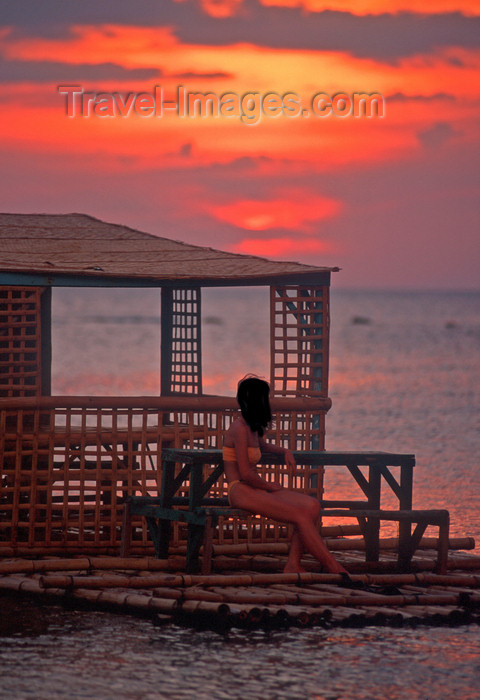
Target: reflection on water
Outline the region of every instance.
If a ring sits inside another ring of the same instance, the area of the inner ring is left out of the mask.
[[[175,626],[155,626],[151,621],[106,613],[65,610],[57,606],[42,608],[29,602],[15,603],[21,621],[17,630],[0,625],[1,698],[48,700],[75,698],[151,700],[230,699],[278,698],[296,700],[303,698],[373,700],[434,700],[474,700],[480,669],[480,639],[477,627],[397,629],[368,627],[361,630],[292,629],[270,633],[234,631],[225,636],[209,631],[196,631]],[[30,624],[32,619],[43,619],[43,623]],[[3,610],[7,599],[1,598]]]
[[[480,293],[475,293],[335,293],[332,302],[332,342],[330,384],[333,407],[327,419],[327,449],[375,449],[414,453],[417,461],[414,477],[414,505],[420,508],[446,508],[451,511],[451,536],[472,535],[480,542],[480,514],[477,507],[480,495],[478,475],[480,440],[478,417],[480,413]],[[367,326],[351,324],[352,315],[360,312],[372,320]]]

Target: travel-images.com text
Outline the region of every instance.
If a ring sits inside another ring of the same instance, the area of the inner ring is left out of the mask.
[[[66,115],[71,118],[100,117],[128,117],[134,114],[140,117],[148,118],[152,117],[161,118],[169,114],[182,118],[237,118],[247,125],[257,124],[262,117],[273,118],[284,116],[290,118],[306,117],[323,118],[331,116],[344,118],[349,117],[362,118],[383,117],[385,113],[385,100],[381,94],[364,92],[327,94],[318,91],[308,102],[308,107],[304,107],[301,97],[292,91],[281,95],[274,92],[247,92],[242,95],[232,92],[226,92],[219,95],[212,92],[188,92],[184,86],[177,86],[175,99],[166,99],[163,87],[156,84],[151,92],[97,92],[85,91],[81,85],[57,85],[58,92],[65,98]]]

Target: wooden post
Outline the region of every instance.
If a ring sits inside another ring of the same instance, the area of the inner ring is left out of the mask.
[[[161,316],[161,395],[184,394],[202,395],[201,346],[201,287],[164,287],[162,291]]]
[[[378,562],[379,556],[380,519],[376,517],[370,517],[366,519],[365,530],[366,561]],[[381,475],[373,465],[369,465],[368,509],[375,510],[380,509],[381,499]]]
[[[201,525],[189,523],[188,527],[187,544],[187,553],[186,564],[187,572],[193,572],[198,570],[198,556],[201,543],[204,539],[205,525]],[[202,499],[203,469],[203,462],[196,461],[192,461],[190,468],[189,501],[189,510],[193,512],[200,503]]]
[[[450,519],[448,511],[446,511],[443,519],[439,525],[438,551],[438,555],[436,572],[440,574],[446,574],[447,570],[449,543],[449,527]]]
[[[399,523],[399,570],[408,569],[414,552],[411,547],[412,529],[412,521],[408,520],[401,520]],[[402,464],[400,470],[399,509],[409,511],[412,509],[413,495],[412,497],[413,487],[413,465],[409,464]],[[448,541],[447,543],[447,551],[448,549]]]
[[[51,308],[52,294],[52,290],[50,286],[43,289],[40,302],[41,306],[41,336],[40,345],[41,367],[41,395],[51,395],[51,374],[52,352],[51,336],[52,330]]]
[[[213,546],[213,535],[214,527],[213,516],[210,514],[206,516],[203,540],[203,551],[201,572],[203,576],[211,573],[211,566]]]
[[[162,462],[162,481],[160,505],[166,508],[171,507],[174,490],[175,462],[164,458]],[[158,524],[158,550],[156,546],[156,553],[159,559],[168,559],[170,534],[171,530],[171,524],[169,520],[160,520]]]
[[[161,293],[161,364],[160,369],[161,373],[160,382],[162,396],[169,396],[172,392],[172,344],[173,300],[173,293],[172,289],[168,287],[163,287]]]

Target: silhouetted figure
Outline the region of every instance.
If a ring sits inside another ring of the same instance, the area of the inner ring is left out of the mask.
[[[297,465],[290,450],[265,441],[263,435],[272,418],[269,399],[270,388],[267,382],[255,376],[248,376],[239,382],[237,398],[241,411],[241,416],[234,421],[226,433],[224,439],[223,454],[225,475],[228,483],[228,498],[232,507],[243,509],[278,521],[291,523],[295,526],[285,572],[302,572],[301,557],[306,550],[321,563],[325,571],[332,573],[346,573],[344,567],[339,564],[327,548],[319,533],[317,525],[320,511],[320,504],[318,500],[308,495],[286,489],[279,482],[267,482],[258,474],[256,466],[263,451],[284,456],[287,467],[294,474]]]

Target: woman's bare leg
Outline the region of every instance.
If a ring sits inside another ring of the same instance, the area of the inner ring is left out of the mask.
[[[318,526],[320,507],[318,500],[303,494],[286,490],[273,493],[280,499],[284,500],[310,514],[315,526],[316,531],[318,532]],[[284,571],[286,573],[301,573],[306,571],[301,565],[301,558],[305,552],[305,548],[299,532],[296,527],[291,540],[291,546],[289,552],[289,556]]]
[[[346,573],[344,567],[339,564],[326,547],[316,527],[313,511],[319,512],[318,502],[305,495],[283,489],[275,492],[269,492],[250,487],[245,484],[238,484],[232,492],[231,501],[233,506],[282,522],[289,522],[295,524],[301,543],[306,550],[319,561],[328,572],[335,573]],[[294,544],[298,548],[298,543]]]
[[[301,565],[301,559],[305,551],[301,537],[296,527],[295,528],[292,537],[287,562],[284,568],[284,573],[302,573],[306,571]]]

